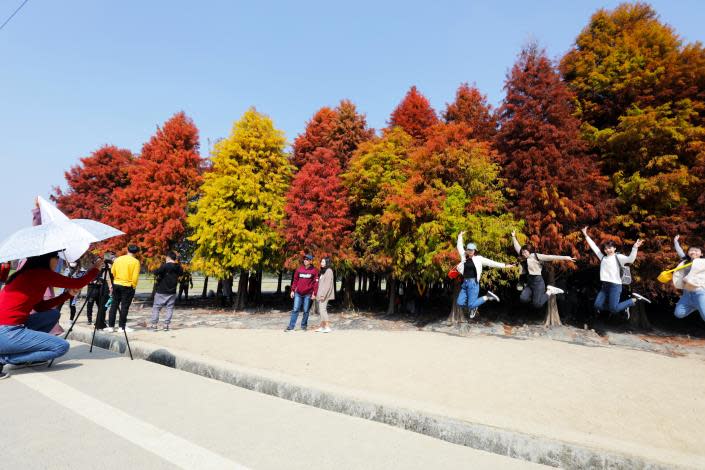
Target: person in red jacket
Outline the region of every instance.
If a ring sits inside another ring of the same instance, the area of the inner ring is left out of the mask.
[[[59,260],[58,252],[28,258],[22,268],[9,277],[6,285],[0,293],[0,378],[6,378],[7,374],[1,371],[6,364],[21,365],[32,365],[45,362],[65,354],[69,348],[69,342],[48,333],[57,322],[60,314],[55,307],[72,298],[78,291],[96,277],[102,267],[103,261],[99,259],[86,274],[79,278],[70,278],[54,272]],[[54,287],[67,289],[64,293],[51,299],[43,300],[43,295],[48,287]],[[30,316],[32,310],[39,312]]]
[[[291,298],[295,300],[289,324],[285,331],[291,331],[295,328],[299,312],[303,307],[303,315],[301,325],[302,330],[307,330],[307,325],[311,303],[311,297],[317,293],[318,279],[318,271],[313,266],[313,256],[307,253],[304,257],[303,264],[295,271],[291,287]]]

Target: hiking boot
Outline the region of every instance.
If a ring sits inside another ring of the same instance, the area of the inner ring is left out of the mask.
[[[644,301],[648,303],[651,303],[651,300],[637,293],[633,292],[632,291],[631,297],[635,299],[637,301]]]
[[[495,301],[499,302],[500,300],[500,299],[497,295],[490,291],[487,291],[487,296],[486,294],[487,299],[491,301]]]

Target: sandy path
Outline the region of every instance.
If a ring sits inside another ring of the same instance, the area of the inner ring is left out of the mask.
[[[462,419],[649,457],[668,462],[705,467],[705,360],[693,357],[673,358],[651,353],[612,348],[588,347],[547,340],[521,340],[482,336],[466,338],[424,332],[338,331],[328,335],[313,332],[195,328],[176,330],[169,333],[143,331],[133,334],[134,338],[256,368],[271,370],[320,383],[342,387],[356,396],[381,398],[402,406],[410,406]]]

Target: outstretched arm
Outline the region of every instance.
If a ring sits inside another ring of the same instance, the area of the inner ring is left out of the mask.
[[[485,257],[479,257],[481,258],[481,262],[483,266],[495,268],[512,268],[516,266],[513,264],[508,264],[500,262],[495,261]]]
[[[675,250],[679,257],[679,258],[684,259],[687,257],[679,242],[679,235],[674,236],[674,246]]]
[[[604,256],[600,249],[599,248],[595,243],[589,236],[587,233],[587,227],[586,227],[581,230],[585,237],[587,242],[592,250],[598,258],[598,259],[602,260],[603,256]]]
[[[541,261],[547,261],[551,262],[556,261],[576,261],[576,259],[570,256],[555,255],[537,254],[537,258]]]

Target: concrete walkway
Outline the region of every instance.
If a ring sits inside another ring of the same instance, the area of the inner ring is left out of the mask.
[[[10,378],[0,381],[0,425],[3,431],[0,443],[0,467],[6,469],[155,469],[303,469],[326,468],[352,469],[505,468],[541,468],[537,465],[448,443],[396,428],[287,401],[140,360],[133,361],[99,349],[88,355],[87,345],[73,344],[70,353],[50,369],[40,367],[13,372]]]
[[[295,331],[192,328],[160,332],[141,330],[131,335],[132,341],[149,343],[177,355],[182,351],[207,360],[217,359],[264,374],[276,374],[277,380],[308,384],[317,389],[341,393],[369,402],[394,406],[571,444],[579,447],[637,457],[648,462],[696,468],[705,467],[705,450],[702,446],[702,431],[705,425],[705,362],[700,356],[676,357],[623,349],[582,346],[544,339],[524,340],[484,336],[465,338],[436,333],[405,331],[337,331],[331,334]]]

